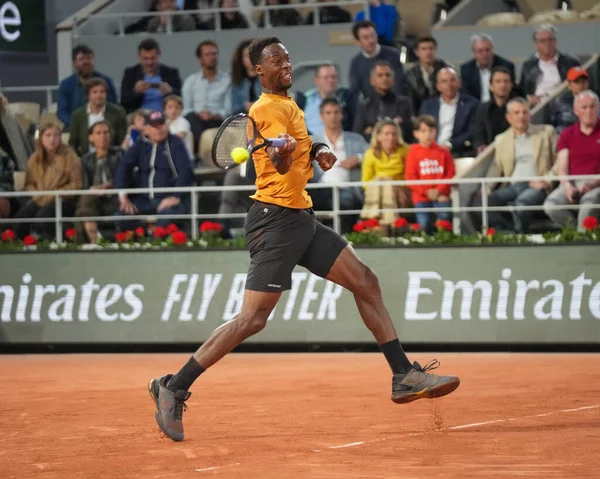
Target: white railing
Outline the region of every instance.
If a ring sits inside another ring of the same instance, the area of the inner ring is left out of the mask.
[[[198,214],[198,193],[231,191],[252,192],[256,189],[254,185],[241,185],[239,186],[206,186],[171,188],[140,188],[100,190],[76,190],[0,192],[0,198],[7,198],[41,196],[54,196],[56,204],[56,218],[20,218],[0,219],[0,224],[33,223],[47,223],[54,220],[55,228],[55,239],[57,243],[63,242],[63,222],[83,222],[87,221],[104,222],[113,222],[133,220],[137,219],[149,222],[159,219],[179,219],[191,221],[191,235],[195,240],[198,236],[198,220],[207,219],[224,219],[245,218],[246,213],[216,214]],[[544,205],[528,206],[502,206],[490,207],[487,202],[487,185],[502,183],[514,183],[535,181],[582,180],[600,180],[600,174],[596,175],[573,175],[557,177],[487,178],[460,178],[441,180],[347,182],[338,184],[312,183],[307,185],[307,189],[332,189],[333,198],[331,211],[315,211],[316,216],[321,217],[332,218],[334,231],[340,232],[340,215],[358,215],[362,210],[341,210],[339,192],[343,188],[379,185],[449,184],[453,186],[469,184],[480,184],[482,202],[481,206],[464,206],[456,204],[442,208],[419,208],[418,212],[451,212],[455,214],[462,212],[481,212],[483,228],[488,228],[488,212],[543,211]],[[151,193],[190,193],[191,210],[190,214],[170,215],[135,215],[118,217],[110,216],[80,217],[64,217],[62,213],[62,198],[89,195],[103,196],[121,193],[134,194]],[[582,205],[574,204],[572,205],[547,205],[546,209],[561,210],[578,210]],[[379,212],[406,213],[416,213],[416,208],[393,208],[388,209],[379,209]],[[586,205],[600,208],[600,204]]]
[[[60,85],[43,85],[39,86],[25,86],[5,87],[1,87],[0,90],[4,93],[17,93],[40,92],[45,92],[46,100],[46,109],[49,108],[52,103],[54,103],[53,97],[54,93],[58,91]]]
[[[215,30],[221,30],[221,22],[220,13],[233,12],[241,12],[240,8],[206,8],[208,9],[185,10],[180,10],[165,12],[126,12],[104,13],[96,13],[83,18],[73,18],[73,36],[76,37],[80,35],[80,30],[88,23],[103,20],[118,20],[118,35],[125,35],[125,19],[137,19],[162,15],[167,15],[166,33],[172,34],[172,17],[182,15],[211,14],[215,14]],[[315,3],[292,3],[284,5],[277,5],[251,6],[250,11],[265,12],[265,28],[270,28],[270,12],[275,10],[290,9],[300,9],[305,10],[310,9],[313,13],[314,25],[320,25],[318,12],[321,7],[333,6],[342,7],[352,5],[362,5],[365,13],[365,19],[369,20],[369,13],[368,2],[365,0],[341,0],[339,1],[334,1]],[[248,22],[252,30],[257,28],[254,22]]]

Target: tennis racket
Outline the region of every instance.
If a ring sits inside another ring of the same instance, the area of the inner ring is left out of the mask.
[[[221,125],[215,137],[212,148],[212,161],[217,167],[227,170],[239,166],[240,163],[236,163],[232,157],[232,151],[236,148],[242,148],[246,150],[249,155],[262,148],[269,147],[283,147],[286,143],[286,139],[274,138],[268,139],[263,137],[260,133],[254,120],[246,114],[237,114],[228,117]],[[257,139],[262,142],[255,146]]]

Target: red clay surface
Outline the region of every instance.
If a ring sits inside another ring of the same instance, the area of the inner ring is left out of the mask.
[[[412,354],[423,364],[433,357],[441,359],[440,373],[460,375],[462,383],[458,390],[445,398],[395,405],[390,401],[391,375],[380,354],[232,354],[202,376],[194,386],[185,417],[186,441],[177,444],[160,435],[154,420],[154,408],[146,389],[148,379],[176,370],[190,355],[108,355],[0,356],[0,478],[200,478],[207,477],[250,478],[326,478],[537,477],[600,477],[600,355]]]

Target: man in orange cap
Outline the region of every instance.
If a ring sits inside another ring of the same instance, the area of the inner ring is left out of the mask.
[[[574,112],[574,98],[580,93],[589,88],[589,76],[586,70],[581,67],[577,66],[569,69],[567,73],[568,89],[563,94],[556,98],[554,102],[549,106],[548,123],[555,127],[559,134],[566,128],[577,122],[577,118]]]

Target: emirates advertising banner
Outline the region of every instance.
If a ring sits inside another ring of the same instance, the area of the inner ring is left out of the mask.
[[[246,251],[101,251],[79,252],[0,254],[0,343],[198,343],[204,341],[216,327],[234,318],[241,308],[249,259]],[[378,274],[386,305],[404,343],[594,343],[600,341],[600,259],[595,245],[585,246],[520,246],[359,249],[358,254]],[[255,343],[348,343],[373,342],[372,336],[362,322],[351,294],[337,285],[317,277],[298,267],[293,274],[293,289],[283,294],[264,331],[248,340]]]

